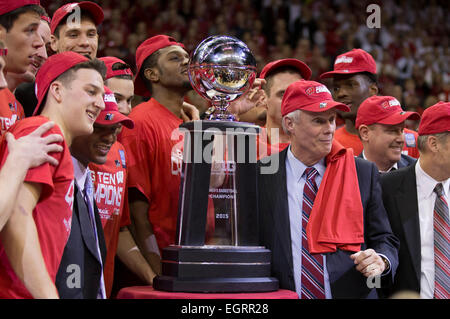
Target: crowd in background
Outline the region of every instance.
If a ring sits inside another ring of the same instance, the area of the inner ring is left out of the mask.
[[[312,79],[318,79],[318,75],[332,68],[336,56],[353,48],[361,48],[372,54],[377,63],[381,94],[395,96],[405,109],[421,112],[439,100],[448,101],[450,84],[449,69],[449,41],[450,21],[447,1],[398,1],[392,0],[382,1],[332,0],[319,1],[297,0],[143,0],[131,1],[101,0],[96,2],[104,9],[105,21],[99,29],[99,56],[117,56],[135,68],[135,50],[140,43],[149,37],[159,34],[167,34],[184,43],[190,53],[206,36],[221,34],[232,35],[244,41],[251,49],[257,60],[259,71],[268,61],[289,57],[300,59],[310,66],[313,72]],[[367,6],[372,3],[380,5],[380,28],[367,28],[367,21],[372,12],[367,12]],[[44,5],[50,14],[67,1],[56,0]]]

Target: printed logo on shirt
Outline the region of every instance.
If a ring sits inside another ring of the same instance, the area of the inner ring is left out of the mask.
[[[176,148],[172,149],[171,158],[171,174],[174,175],[180,175],[181,177],[182,166],[183,154],[181,150],[179,149],[174,149]]]
[[[15,114],[13,114],[10,118],[6,117],[0,117],[1,129],[2,133],[10,128],[17,120],[17,115]]]
[[[73,209],[74,193],[74,181],[72,180],[71,184],[70,184],[65,196],[65,199],[67,203],[71,209],[71,210]]]
[[[112,219],[112,214],[117,215],[120,213],[120,209],[122,204],[124,193],[124,172],[120,171],[112,173],[98,171],[92,173],[95,173],[96,187],[94,195],[95,200],[99,209],[99,214],[102,219]]]
[[[404,133],[405,141],[407,147],[416,147],[416,141],[415,137],[413,133]]]
[[[122,167],[125,168],[126,168],[126,165],[125,154],[123,150],[119,150],[119,155],[122,163]]]

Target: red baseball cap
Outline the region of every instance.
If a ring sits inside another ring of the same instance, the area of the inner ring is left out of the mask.
[[[35,94],[38,101],[32,116],[40,114],[41,110],[41,105],[46,95],[51,83],[58,77],[65,72],[74,66],[80,63],[85,62],[90,60],[88,58],[77,53],[70,51],[65,51],[67,52],[58,53],[51,56],[45,61],[38,71],[36,75],[35,86]]]
[[[422,114],[422,118],[419,125],[418,134],[421,135],[425,135],[436,134],[450,131],[450,102],[445,102],[441,101],[436,104],[425,109],[425,110]]]
[[[77,3],[69,3],[64,5],[56,10],[52,17],[50,26],[51,34],[54,34],[55,30],[62,20],[69,14],[78,6],[81,10],[87,10],[92,16],[97,27],[102,22],[104,18],[104,14],[102,8],[94,2],[86,1]]]
[[[0,0],[0,15],[2,15],[10,12],[24,6],[29,5],[40,5],[40,0]]]
[[[161,49],[169,46],[176,45],[180,46],[185,50],[185,46],[181,43],[178,42],[173,38],[166,35],[157,35],[146,40],[141,44],[138,47],[136,51],[136,64],[137,68],[135,82],[135,94],[147,97],[151,96],[142,80],[139,75],[142,65],[146,58],[155,52]]]
[[[104,98],[105,105],[105,109],[101,111],[96,120],[95,123],[101,125],[112,125],[117,123],[121,123],[125,126],[130,129],[134,128],[134,123],[131,119],[124,115],[119,112],[116,100],[114,94],[108,87],[104,86],[105,93]]]
[[[407,119],[420,120],[420,115],[415,112],[408,112],[403,110],[398,100],[391,96],[372,96],[363,101],[358,109],[355,126],[358,129],[360,125],[369,125],[377,123],[379,124],[394,125],[400,124]]]
[[[312,72],[310,68],[303,62],[297,59],[291,59],[293,58],[289,59],[282,59],[271,62],[265,65],[260,74],[259,78],[263,78],[264,79],[266,75],[280,67],[285,66],[291,66],[299,70],[300,73],[303,79],[308,80],[309,80],[312,74]]]
[[[113,70],[113,65],[117,63],[120,63],[128,66],[124,61],[118,58],[110,56],[106,56],[108,57],[103,57],[98,59],[104,62],[107,69],[106,78],[106,80],[113,77],[120,75],[129,75],[133,76],[133,74],[130,68],[126,68],[117,70]]]
[[[347,105],[334,101],[330,92],[327,87],[323,84],[313,81],[299,80],[288,86],[282,100],[281,109],[282,117],[289,113],[296,110],[303,110],[313,112],[323,112],[335,107],[339,110],[346,112],[350,111],[350,109]]]
[[[376,75],[377,71],[376,62],[370,54],[365,51],[361,49],[354,49],[350,51],[342,54],[337,57],[334,63],[334,71],[326,72],[320,75],[320,79],[326,78],[333,77],[337,74],[351,74],[363,72],[368,72]]]

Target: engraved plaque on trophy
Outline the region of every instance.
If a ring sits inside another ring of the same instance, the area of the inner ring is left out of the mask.
[[[228,36],[214,36],[206,39],[197,46],[191,57],[188,69],[190,80],[194,89],[203,97],[211,102],[216,109],[207,120],[188,122],[180,125],[180,130],[185,132],[182,174],[180,189],[178,222],[176,244],[162,250],[162,275],[155,278],[153,286],[157,290],[195,292],[252,292],[273,291],[278,289],[278,280],[270,277],[270,251],[258,245],[256,138],[260,130],[258,126],[248,123],[237,122],[228,109],[229,104],[247,92],[251,87],[256,77],[256,61],[248,48],[241,40]]]

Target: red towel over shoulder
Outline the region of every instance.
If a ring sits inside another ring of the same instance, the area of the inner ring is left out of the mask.
[[[336,141],[333,141],[332,150],[326,158],[327,167],[313,205],[306,231],[307,233],[309,253],[323,253],[334,252],[338,249],[356,252],[360,250],[361,245],[364,241],[363,211],[353,151],[352,149],[346,149]]]

